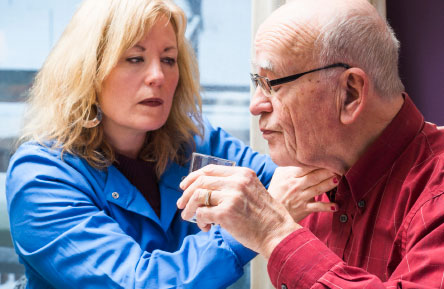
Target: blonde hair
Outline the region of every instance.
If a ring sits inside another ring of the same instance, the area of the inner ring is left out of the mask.
[[[105,168],[115,161],[114,149],[105,141],[102,125],[92,128],[83,127],[85,121],[94,118],[96,111],[95,106],[102,87],[102,83],[125,51],[136,44],[151,27],[162,17],[167,17],[175,30],[178,47],[179,80],[175,93],[171,110],[166,123],[160,129],[148,133],[146,142],[138,157],[148,161],[155,161],[158,177],[164,170],[170,160],[183,164],[186,160],[185,151],[194,145],[193,135],[200,134],[202,130],[201,111],[201,104],[198,69],[193,52],[184,35],[186,26],[186,18],[183,11],[170,0],[86,0],[81,5],[39,72],[31,89],[24,129],[20,141],[35,140],[42,144],[50,142],[52,148],[62,148],[62,155],[66,152],[75,154],[87,160],[89,164],[97,168]]]

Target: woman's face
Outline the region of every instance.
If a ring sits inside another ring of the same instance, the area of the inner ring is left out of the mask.
[[[103,112],[103,125],[105,134],[111,141],[120,139],[129,142],[139,143],[145,139],[146,132],[156,130],[164,125],[168,117],[179,78],[179,71],[177,62],[178,50],[176,36],[172,25],[165,19],[160,19],[143,37],[137,44],[126,51],[107,77],[103,83],[102,92],[99,98],[99,103]]]

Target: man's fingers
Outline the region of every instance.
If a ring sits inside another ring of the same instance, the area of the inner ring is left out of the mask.
[[[212,207],[219,205],[220,202],[223,197],[224,193],[223,191],[203,189],[196,189],[195,193],[192,196],[188,203],[183,210],[181,215],[183,219],[187,220],[194,216],[199,209],[199,208]]]
[[[198,226],[202,231],[206,232],[210,230],[212,224],[207,223],[203,223],[198,219],[196,217],[196,222]]]
[[[198,170],[191,172],[179,185],[182,190],[184,190],[194,182],[200,176],[213,176],[224,177],[232,175],[236,173],[236,171],[240,169],[240,167],[224,166],[220,165],[216,165],[210,164]]]
[[[189,200],[181,214],[183,219],[187,220],[194,216],[194,215],[196,211],[199,207],[207,205],[206,202],[211,203],[212,201],[212,197],[214,200],[214,195],[212,190],[204,189],[196,189]]]
[[[199,207],[196,212],[196,217],[198,224],[200,223],[204,227],[218,222],[214,221],[216,220],[215,215],[219,209],[220,208],[214,207]]]
[[[200,176],[203,175],[203,171],[198,170],[193,172],[192,172],[185,177],[181,182],[179,185],[179,186],[182,190],[186,190],[189,186],[191,184]]]
[[[236,185],[232,182],[228,182],[227,178],[231,176],[240,176],[245,175],[245,173],[252,170],[241,167],[233,167],[214,165],[209,165],[197,171],[191,173],[188,177],[183,180],[181,184],[181,188],[185,188],[183,195],[178,199],[177,203],[177,207],[180,209],[184,208],[189,201],[194,192],[198,188],[202,188],[210,190],[217,190],[223,188],[225,188]]]
[[[186,188],[182,195],[177,202],[177,208],[182,209],[190,202],[190,198],[194,195],[196,190],[201,189],[212,190],[216,190],[225,184],[226,184],[225,178],[220,177],[203,175],[201,174]]]

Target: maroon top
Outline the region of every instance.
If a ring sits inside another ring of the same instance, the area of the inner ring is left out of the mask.
[[[405,94],[405,102],[399,113],[374,143],[340,181],[334,200],[339,204],[339,211],[335,213],[315,213],[302,220],[301,225],[305,227],[286,237],[274,250],[269,260],[268,271],[273,284],[279,288],[444,288],[444,130],[424,121],[422,116],[409,97]],[[327,201],[326,194],[317,199]]]
[[[116,161],[114,165],[142,194],[149,203],[159,218],[160,218],[160,193],[158,187],[157,179],[155,171],[155,163],[151,162],[144,161],[140,159],[132,159],[122,155],[116,153]]]

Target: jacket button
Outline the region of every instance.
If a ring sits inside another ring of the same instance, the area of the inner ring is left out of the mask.
[[[114,193],[113,191],[112,196],[114,199],[118,199],[119,197],[119,193],[115,192]]]
[[[287,289],[287,286],[284,284],[282,284],[281,287],[281,289]]]
[[[341,214],[339,219],[341,223],[346,223],[348,220],[348,218],[346,214]]]
[[[357,204],[359,208],[364,208],[366,203],[365,202],[364,200],[360,200]]]

